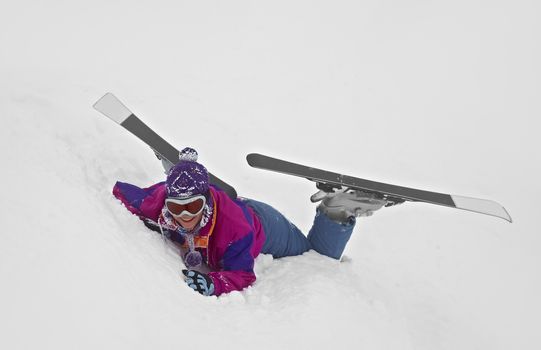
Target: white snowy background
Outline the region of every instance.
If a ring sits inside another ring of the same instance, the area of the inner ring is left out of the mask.
[[[278,349],[540,349],[541,302],[540,155],[541,7],[537,1],[395,1],[146,1],[1,1],[0,6],[0,180],[0,349]],[[263,255],[257,260],[257,284],[242,292],[207,299],[189,290],[181,279],[178,253],[128,213],[110,193],[116,179],[144,186],[163,180],[161,165],[145,145],[91,108],[93,102],[110,90],[174,146],[194,146],[209,169],[237,188],[239,194],[272,203],[306,232],[310,227],[315,206],[308,201],[316,187],[306,180],[249,168],[244,155],[256,152],[369,179],[448,193],[497,200],[507,208],[515,222],[426,204],[408,204],[380,211],[370,218],[360,219],[341,264],[312,252],[278,261]]]

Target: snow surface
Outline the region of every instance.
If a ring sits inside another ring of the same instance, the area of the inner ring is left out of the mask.
[[[540,4],[535,1],[237,1],[24,1],[0,3],[0,128],[2,171],[0,269],[0,349],[175,349],[184,348],[263,349],[286,348],[315,349],[540,349],[541,270],[539,222],[540,170]],[[308,198],[316,189],[309,181],[250,168],[243,157],[253,151],[360,177],[443,192],[497,200],[510,211],[514,224],[491,217],[424,204],[409,204],[386,209],[359,221],[342,263],[312,253],[278,260],[262,255],[257,262],[257,284],[241,293],[205,298],[189,290],[180,279],[180,262],[176,251],[127,212],[110,193],[116,179],[147,186],[164,178],[160,163],[143,144],[92,109],[92,104],[108,90],[116,94],[126,105],[177,147],[194,146],[209,169],[236,187],[241,195],[270,202],[304,230],[308,230],[315,211]]]

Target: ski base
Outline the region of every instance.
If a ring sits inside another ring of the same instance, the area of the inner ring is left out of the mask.
[[[107,93],[95,103],[93,107],[98,111],[124,128],[144,142],[162,158],[167,160],[172,164],[176,164],[179,160],[179,151],[160,136],[135,115],[113,94]],[[237,199],[237,194],[234,188],[209,172],[210,183],[222,189],[233,199]]]
[[[512,220],[505,208],[496,202],[488,200],[447,194],[417,189],[368,180],[332,172],[254,153],[247,155],[247,160],[250,166],[257,168],[305,178],[316,183],[319,189],[329,192],[335,188],[339,189],[344,187],[376,194],[388,201],[390,205],[398,204],[405,201],[418,202],[422,202],[459,209],[465,210],[497,217],[512,222]]]

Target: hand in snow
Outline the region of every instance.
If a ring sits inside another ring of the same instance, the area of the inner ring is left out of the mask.
[[[188,270],[183,269],[182,272],[186,278],[185,280],[189,287],[193,289],[201,294],[206,296],[213,295],[214,291],[214,285],[211,278],[205,274],[196,271]]]

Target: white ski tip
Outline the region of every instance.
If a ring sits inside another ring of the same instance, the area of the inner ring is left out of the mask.
[[[456,206],[456,208],[471,211],[488,215],[490,215],[504,219],[512,223],[512,219],[506,209],[498,203],[493,201],[489,200],[452,195],[452,198]]]
[[[93,108],[119,124],[126,120],[133,113],[117,98],[111,93],[106,93],[103,97],[98,100],[93,106]]]

